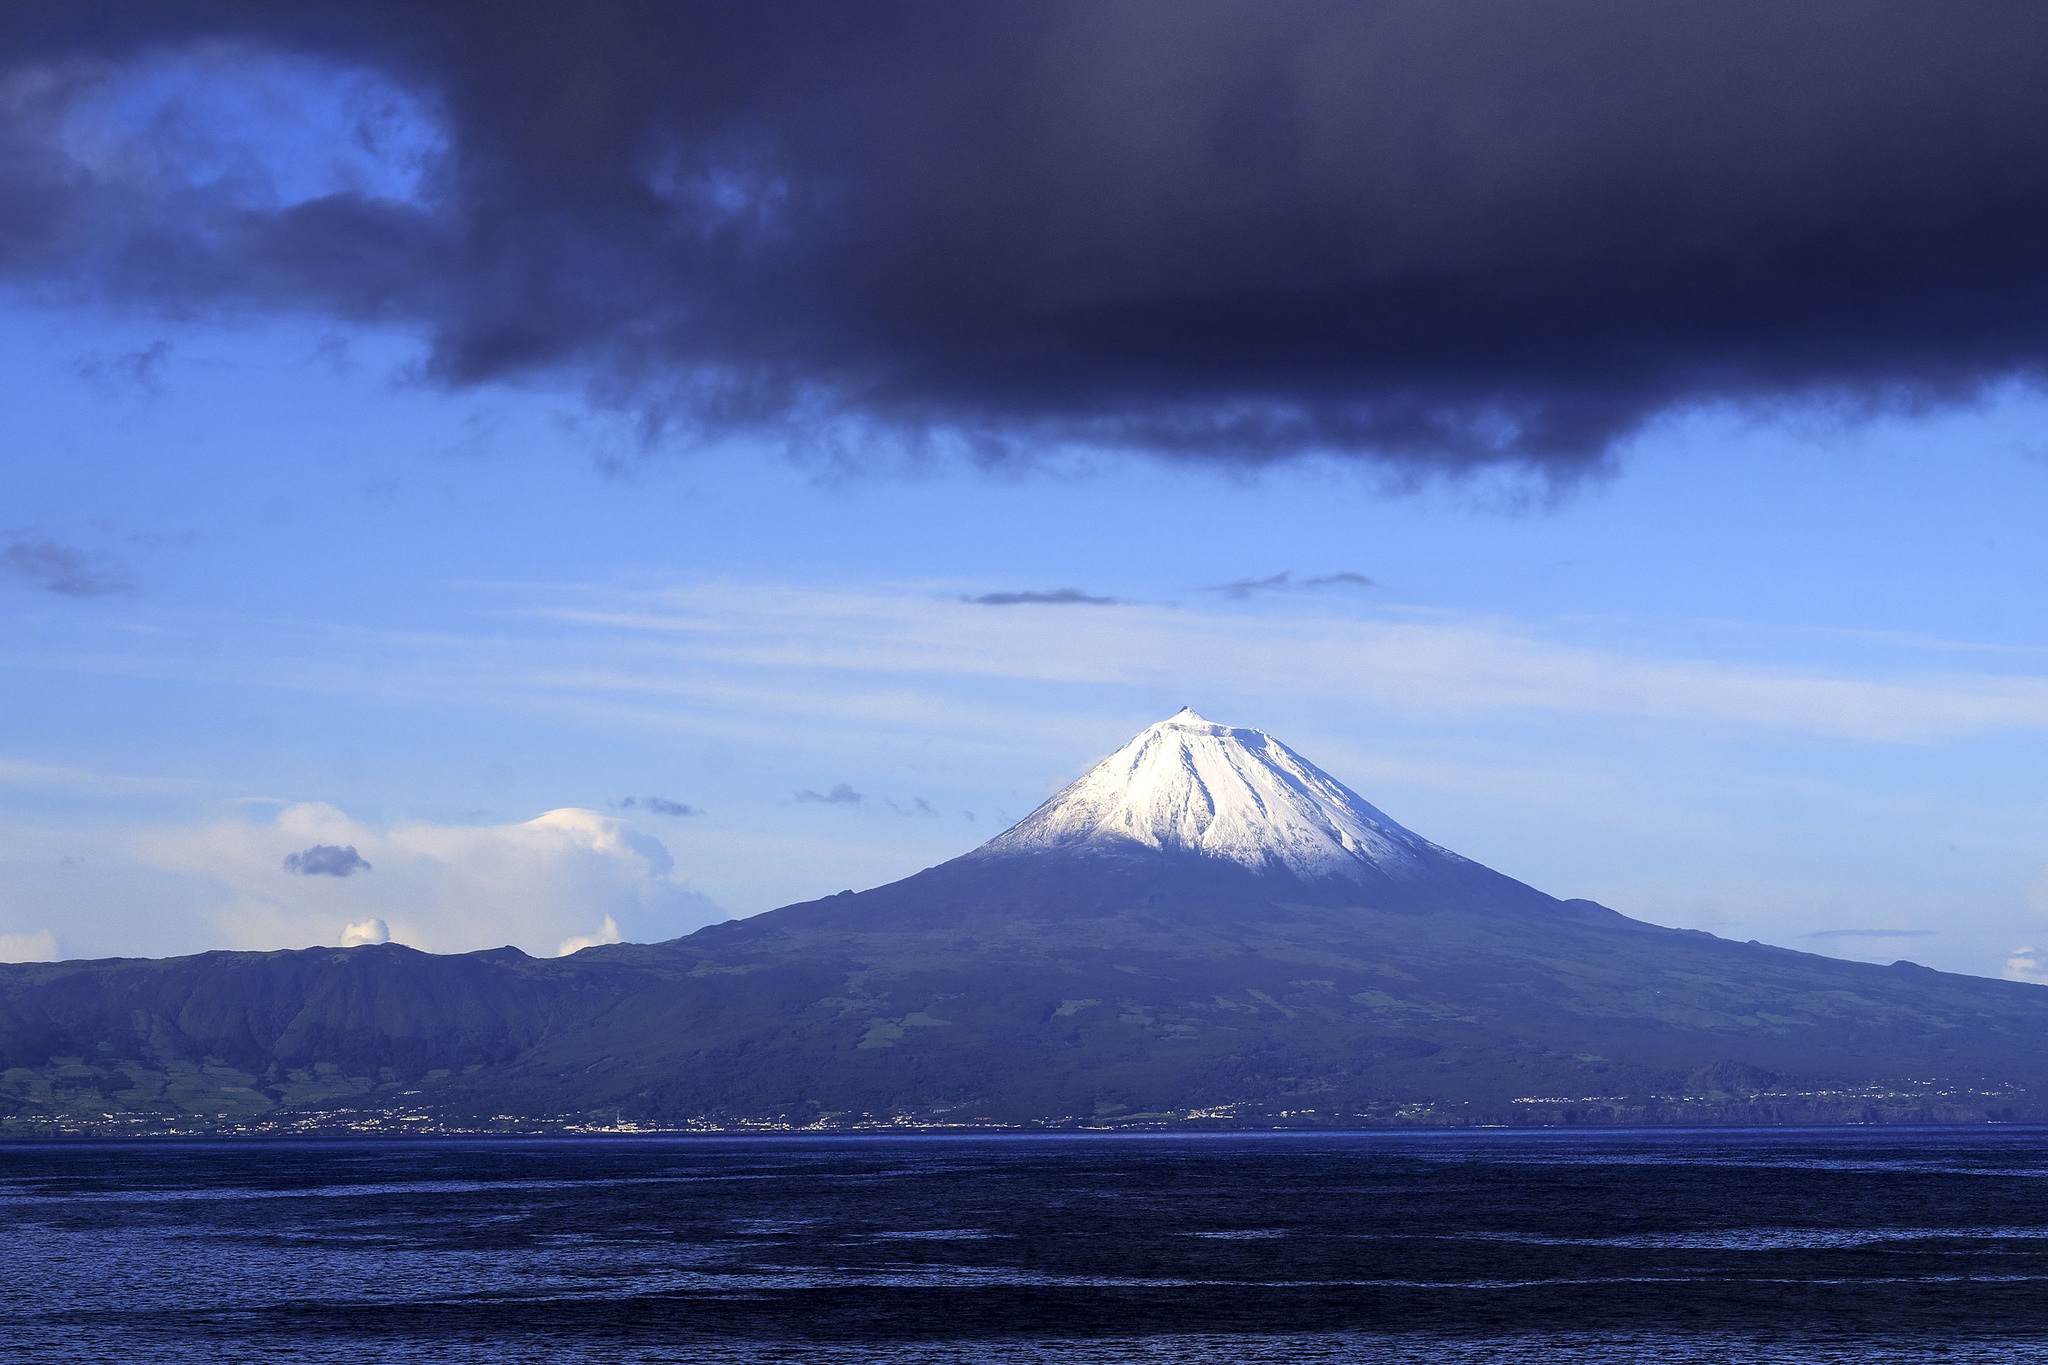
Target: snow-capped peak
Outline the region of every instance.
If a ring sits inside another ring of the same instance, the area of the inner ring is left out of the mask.
[[[1261,869],[1283,868],[1305,877],[1358,876],[1371,867],[1390,874],[1413,870],[1418,862],[1454,856],[1399,825],[1283,744],[1259,730],[1222,726],[1186,709],[1148,728],[979,852],[993,855],[1068,849],[1112,850],[1134,846],[1202,854]]]

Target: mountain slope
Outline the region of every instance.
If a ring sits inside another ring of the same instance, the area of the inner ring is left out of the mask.
[[[840,1122],[901,1116],[1010,1122],[1233,1119],[1246,1122],[1627,1122],[2048,1117],[2048,989],[1918,969],[1869,966],[1644,924],[1586,901],[1561,901],[1428,843],[1262,732],[1216,726],[1186,711],[1147,730],[1015,827],[974,852],[890,885],[787,907],[659,945],[616,945],[543,961],[509,950],[436,958],[396,946],[0,968],[0,1108],[13,1128],[69,1123],[293,1123],[295,1115],[410,1111],[467,1123],[591,1116],[658,1122]]]
[[[1164,857],[1072,880],[1068,866],[951,864],[896,884],[703,931],[675,945],[710,989],[637,997],[603,1067],[585,1076],[620,1106],[676,1115],[953,1110],[1002,1120],[1245,1107],[1246,1117],[1312,1109],[1322,1116],[1379,1119],[1420,1108],[1441,1119],[1505,1122],[1583,1117],[1820,1118],[2020,1112],[2048,1091],[2048,990],[1899,966],[1857,964],[1640,924],[1586,902],[1551,902],[1544,916],[1495,906],[1385,909],[1276,889],[1269,877],[1201,875]],[[593,1051],[586,1036],[546,1041],[505,1074],[508,1084],[560,1075]],[[1766,1098],[1714,1099],[1734,1081]],[[1875,1087],[1891,1100],[1838,1092]],[[1703,1103],[1672,1103],[1705,1087]]]

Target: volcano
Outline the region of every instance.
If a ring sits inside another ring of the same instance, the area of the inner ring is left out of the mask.
[[[965,862],[1019,868],[1029,860],[1049,860],[1100,873],[1106,864],[1178,870],[1191,880],[1228,879],[1232,869],[1258,874],[1278,886],[1318,886],[1342,900],[1384,907],[1520,906],[1534,910],[1556,902],[1525,886],[1451,852],[1404,828],[1307,760],[1262,731],[1221,726],[1185,709],[1146,730],[1006,832],[965,856]]]
[[[1023,1125],[1919,1122],[2048,1119],[2048,989],[1897,964],[1878,967],[1646,924],[1586,900],[1558,900],[1411,832],[1272,736],[1182,711],[1144,731],[1010,829],[970,853],[891,884],[786,907],[661,944],[599,946],[556,960],[510,949],[434,957],[398,945],[0,967],[0,1120],[9,1130],[418,1125],[792,1127],[917,1123]]]
[[[1050,853],[1129,854],[1141,850],[1184,853],[1225,860],[1256,871],[1286,871],[1302,877],[1378,882],[1434,864],[1464,861],[1405,829],[1263,731],[1224,727],[1187,710],[1151,726],[1011,829],[969,855],[978,858]]]

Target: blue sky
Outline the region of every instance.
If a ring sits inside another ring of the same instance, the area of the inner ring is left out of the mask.
[[[1815,46],[1799,14],[1581,9],[1598,42],[1537,41],[1477,9],[1305,3],[1282,24],[1241,6],[1051,7],[851,25],[841,9],[634,8],[608,22],[451,2],[424,10],[123,6],[124,23],[26,11],[0,51],[0,960],[397,940],[440,951],[650,938],[911,872],[974,847],[1145,725],[1182,707],[1269,730],[1418,832],[1540,887],[1660,922],[1846,956],[2048,981],[2048,541],[2048,341],[2036,335],[2048,265],[2048,77],[2009,11],[1956,11],[1931,52],[1913,12],[1855,10],[1858,43]]]
[[[1370,465],[1295,461],[1263,471],[1072,455],[992,468],[909,455],[852,468],[760,440],[643,443],[631,420],[546,383],[449,389],[422,379],[422,342],[407,333],[292,320],[175,321],[16,298],[0,327],[9,445],[0,776],[0,940],[14,957],[160,953],[328,942],[369,916],[425,947],[467,950],[512,937],[534,952],[607,930],[643,938],[907,873],[973,847],[1145,724],[1182,706],[1273,732],[1417,831],[1559,895],[1588,895],[1639,917],[1815,951],[1999,975],[2047,935],[2048,632],[2044,632],[2044,401],[2017,387],[1969,410],[1851,422],[1824,407],[1692,410],[1659,420],[1600,476],[1567,486],[1496,474],[1400,486]],[[349,879],[288,876],[282,853],[322,842],[360,847],[372,869]],[[962,598],[1064,587],[1114,602],[985,606]],[[701,812],[655,814],[649,796]]]

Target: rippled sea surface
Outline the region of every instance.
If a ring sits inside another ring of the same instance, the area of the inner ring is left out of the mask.
[[[212,1142],[0,1144],[0,1359],[52,1362],[1190,1362],[1995,1362],[2048,1360],[2048,1131],[1999,1129],[1431,1135],[1427,1134]]]

